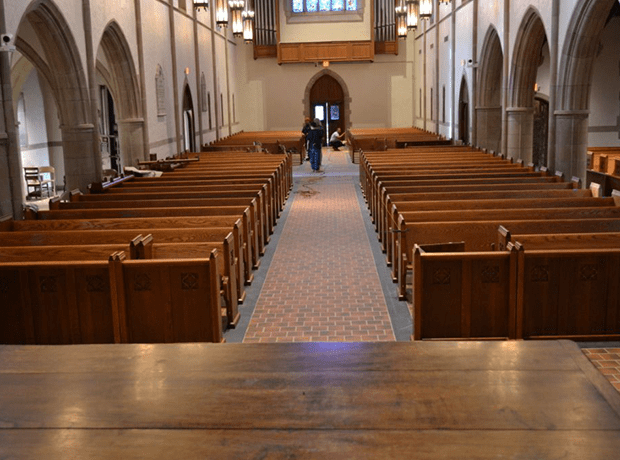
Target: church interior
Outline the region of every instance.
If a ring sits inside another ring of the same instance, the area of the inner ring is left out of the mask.
[[[253,458],[590,459],[617,458],[620,451],[620,0],[0,0],[0,458],[31,459]]]

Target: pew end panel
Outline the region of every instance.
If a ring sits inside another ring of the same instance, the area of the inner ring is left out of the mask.
[[[523,316],[518,327],[518,338],[533,339],[564,338],[574,340],[620,340],[620,250],[601,249],[565,250],[540,250],[528,251],[518,244],[519,251],[518,308]]]
[[[517,304],[516,285],[517,256],[516,251],[504,252],[441,252],[429,253],[416,244],[413,255],[413,306],[414,340],[449,339],[469,340],[512,339],[516,338],[516,308]]]
[[[219,271],[220,257],[214,250],[208,260],[200,259],[125,260],[118,264],[122,274],[124,291],[125,323],[127,341],[131,343],[211,342],[223,342],[222,329]]]
[[[0,324],[0,343],[49,345],[56,344],[81,344],[110,343],[114,342],[112,306],[108,261],[52,262],[28,262],[0,263],[0,302],[2,306]]]

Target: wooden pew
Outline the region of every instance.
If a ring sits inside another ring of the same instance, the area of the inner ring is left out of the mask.
[[[434,339],[516,339],[517,273],[517,251],[491,252],[456,252],[448,245],[444,245],[431,253],[416,245],[413,252],[413,299],[412,312],[414,328],[413,340]],[[455,246],[462,250],[462,243]]]
[[[393,260],[393,251],[394,243],[390,229],[398,226],[398,217],[400,213],[406,214],[412,212],[427,212],[432,211],[436,214],[426,214],[429,221],[441,221],[451,216],[454,218],[455,213],[460,211],[520,209],[543,209],[547,208],[572,210],[578,208],[594,208],[615,207],[615,202],[612,198],[604,199],[589,197],[576,197],[568,196],[564,198],[560,197],[542,198],[511,198],[507,197],[503,199],[424,201],[400,201],[392,202],[388,198],[388,203],[391,207],[391,213],[383,213],[377,227],[378,235],[383,249],[387,254],[389,265]],[[458,219],[467,220],[466,214],[459,214]],[[587,191],[583,191],[582,195],[587,195]]]
[[[413,294],[414,340],[429,339],[481,339],[498,338],[533,339],[616,340],[620,339],[620,291],[617,281],[620,277],[620,249],[542,250],[528,250],[510,243],[507,251],[491,252],[450,252],[428,253],[416,245],[414,252]],[[495,259],[492,254],[503,254]]]
[[[552,223],[556,229],[564,227],[569,229],[582,228],[585,232],[598,231],[620,231],[620,218],[566,219],[551,221],[544,219],[532,219],[513,220],[501,219],[482,221],[426,222],[417,222],[409,224],[402,224],[397,240],[399,257],[394,262],[396,269],[396,276],[398,283],[398,294],[401,299],[406,299],[406,268],[411,258],[411,252],[404,253],[402,243],[412,248],[417,244],[445,243],[451,241],[465,241],[467,251],[477,252],[490,250],[492,246],[497,240],[497,230],[500,224],[516,233],[522,228],[543,228]]]
[[[124,253],[116,253],[107,261],[37,262],[10,263],[0,262],[0,314],[0,343],[23,344],[128,343],[139,343],[223,341],[220,313],[220,294],[217,265],[220,261],[215,251],[208,259],[164,260],[125,260]]]
[[[564,338],[574,340],[620,340],[620,332],[620,249],[528,250],[518,246],[518,273],[517,338],[532,339]]]
[[[159,243],[192,243],[181,251],[177,246],[176,252],[169,246],[165,255],[176,258],[187,258],[188,251],[195,250],[194,258],[206,255],[204,248],[201,255],[200,247],[196,243],[207,244],[208,250],[219,249],[223,255],[220,265],[221,273],[220,279],[226,302],[230,324],[234,327],[237,323],[239,318],[238,307],[239,300],[243,301],[246,292],[239,289],[243,282],[239,278],[239,258],[235,250],[234,238],[228,227],[224,228],[190,229],[124,229],[56,231],[50,230],[42,232],[20,231],[4,232],[0,233],[0,247],[29,246],[33,247],[50,246],[110,245],[119,244],[129,246],[130,242],[136,239],[136,235],[145,235],[150,234]],[[153,251],[155,257],[157,252]]]
[[[240,239],[239,248],[243,248],[244,260],[246,275],[246,284],[250,283],[253,277],[250,268],[257,268],[260,264],[260,243],[258,227],[258,219],[249,207],[241,207],[230,206],[226,207],[178,207],[109,209],[105,208],[93,209],[71,209],[40,211],[32,218],[36,220],[73,220],[118,219],[164,218],[169,219],[173,218],[177,221],[207,218],[212,217],[230,216],[236,219],[241,215],[242,221],[242,226],[239,230]],[[176,224],[168,228],[179,226]]]

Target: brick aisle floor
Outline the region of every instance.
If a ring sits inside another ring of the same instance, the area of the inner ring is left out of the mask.
[[[584,348],[582,351],[598,369],[612,384],[620,393],[620,348]]]
[[[395,341],[394,335],[356,194],[355,187],[359,185],[358,166],[351,164],[346,151],[334,152],[330,149],[324,149],[322,173],[313,173],[308,163],[296,168],[297,193],[291,196],[294,200],[243,342],[330,341]]]

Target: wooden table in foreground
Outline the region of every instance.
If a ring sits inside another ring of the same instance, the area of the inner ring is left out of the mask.
[[[0,346],[0,459],[153,459],[236,458],[243,459],[339,458],[478,459],[611,459],[620,456],[620,396],[573,343],[566,341],[531,342],[504,342],[227,344],[97,345],[73,346]]]

